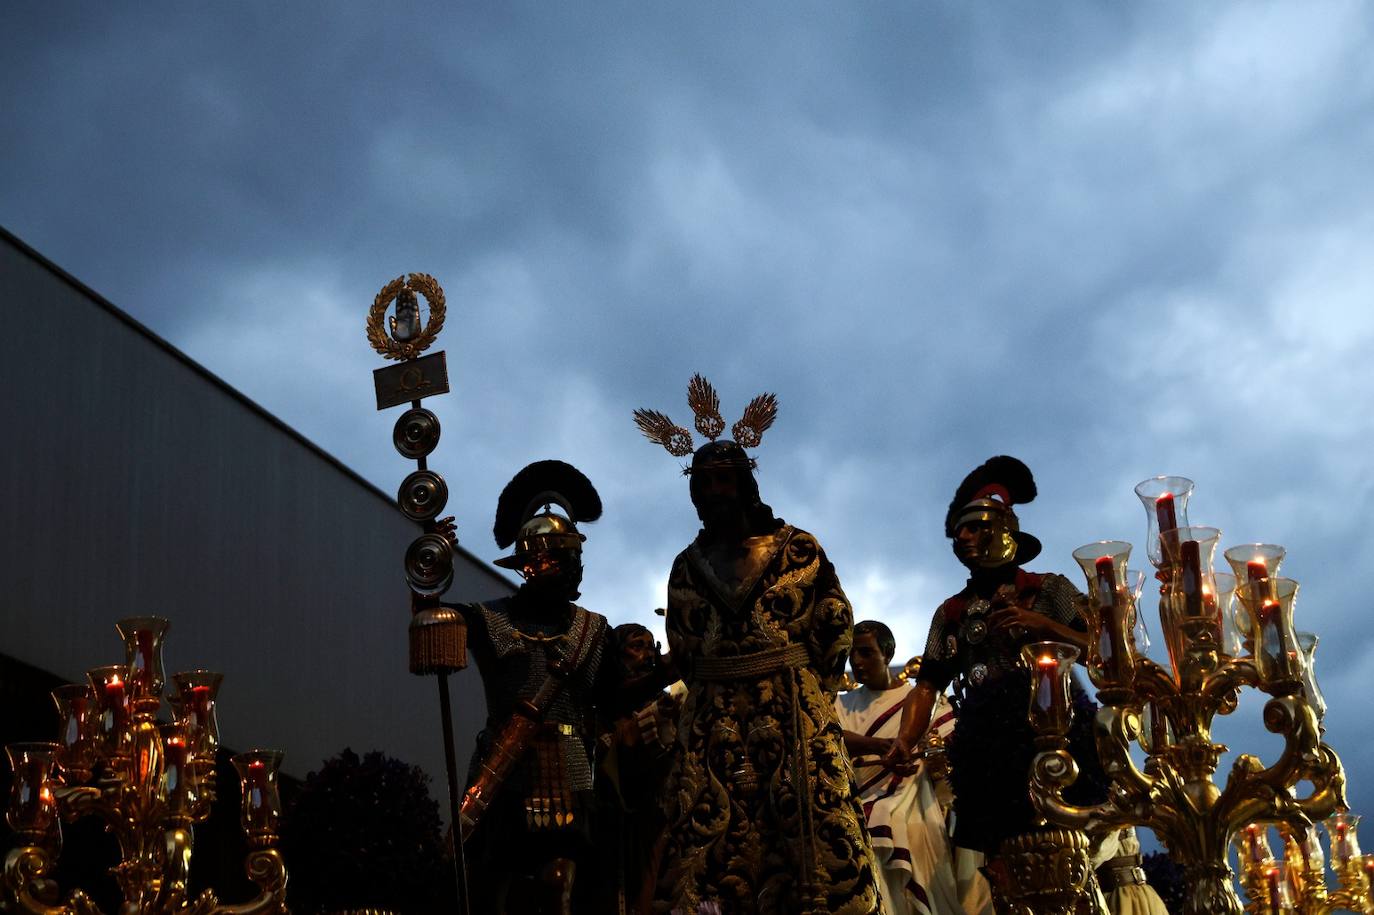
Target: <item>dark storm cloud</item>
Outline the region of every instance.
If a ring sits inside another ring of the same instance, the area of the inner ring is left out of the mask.
[[[1368,455],[1374,190],[1366,174],[1374,144],[1370,9],[1360,4],[1156,6],[899,4],[617,4],[320,7],[7,8],[0,46],[7,89],[0,221],[388,491],[405,471],[387,444],[391,417],[372,412],[361,318],[377,288],[402,271],[433,272],[448,290],[453,396],[436,405],[446,425],[435,466],[451,477],[461,534],[478,555],[495,554],[486,532],[495,492],[523,462],[558,455],[582,466],[604,491],[608,513],[589,533],[587,601],[617,620],[650,618],[672,557],[697,528],[676,461],[636,436],[628,411],[653,406],[688,424],[682,390],[695,370],[711,376],[730,415],[761,389],[778,391],[784,408],[759,455],[763,495],[787,518],[820,534],[861,614],[895,621],[901,653],[919,651],[932,607],[963,582],[940,530],[945,506],[961,476],[992,453],[1014,453],[1034,467],[1043,495],[1021,517],[1047,544],[1038,567],[1073,572],[1069,551],[1093,538],[1143,539],[1143,514],[1130,486],[1156,472],[1197,478],[1194,519],[1223,527],[1225,544],[1268,539],[1289,545],[1291,573],[1305,581],[1299,616],[1320,632],[1333,743],[1350,747],[1354,804],[1374,807],[1373,771],[1359,771],[1359,695],[1371,667],[1363,570],[1370,568]]]

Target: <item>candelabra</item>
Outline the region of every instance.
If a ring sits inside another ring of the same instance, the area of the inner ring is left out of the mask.
[[[1356,834],[1359,816],[1339,812],[1322,823],[1328,835],[1331,853],[1330,869],[1337,877],[1337,885],[1333,890],[1326,883],[1327,863],[1318,829],[1312,825],[1300,831],[1285,823],[1277,825],[1283,847],[1283,860],[1276,860],[1268,843],[1268,826],[1264,823],[1251,823],[1237,834],[1235,842],[1241,867],[1241,881],[1249,901],[1247,911],[1261,915],[1318,915],[1341,911],[1374,913],[1374,854],[1361,855]]]
[[[1188,889],[1183,911],[1189,915],[1239,915],[1242,909],[1227,859],[1227,843],[1235,830],[1255,821],[1283,823],[1298,831],[1344,807],[1344,775],[1338,756],[1322,741],[1313,700],[1304,693],[1303,660],[1292,620],[1297,583],[1277,576],[1283,548],[1259,543],[1232,548],[1225,555],[1235,574],[1240,605],[1234,617],[1246,626],[1237,638],[1227,638],[1224,589],[1235,585],[1211,569],[1219,532],[1189,525],[1185,514],[1193,483],[1180,477],[1158,477],[1135,487],[1149,516],[1149,553],[1160,583],[1160,620],[1170,662],[1169,670],[1140,655],[1135,639],[1137,604],[1125,569],[1131,544],[1116,541],[1087,544],[1073,553],[1088,578],[1088,649],[1085,663],[1101,704],[1095,723],[1096,745],[1110,784],[1108,800],[1087,808],[1066,803],[1062,791],[1076,779],[1077,767],[1063,746],[1044,748],[1032,765],[1031,798],[1039,813],[1054,825],[1091,832],[1129,825],[1152,828],[1181,869]],[[1222,788],[1213,779],[1226,746],[1213,742],[1210,731],[1214,716],[1235,711],[1241,687],[1253,686],[1270,695],[1262,716],[1266,727],[1286,740],[1280,758],[1267,767],[1252,754],[1238,756]],[[1142,768],[1133,761],[1130,748],[1138,740],[1147,758]],[[1298,796],[1295,787],[1304,779],[1313,786],[1308,796]],[[1047,700],[1066,703],[1068,695],[1050,689]],[[1036,716],[1033,696],[1031,719],[1043,732],[1044,715]]]
[[[173,674],[176,692],[168,698],[173,721],[158,723],[164,680],[162,644],[170,623],[151,616],[122,619],[117,628],[126,645],[126,663],[91,669],[88,685],[66,685],[53,692],[60,720],[59,741],[7,745],[14,776],[6,819],[21,843],[9,852],[4,867],[5,890],[16,911],[42,915],[99,915],[100,910],[82,889],[71,890],[64,901],[52,874],[61,851],[60,821],[95,815],[118,840],[122,861],[111,870],[124,899],[119,915],[272,915],[285,912],[286,869],[276,846],[280,805],[277,781],[281,752],[257,749],[232,758],[242,783],[241,821],[250,847],[245,863],[247,874],[260,892],[245,905],[222,905],[210,889],[191,899],[188,886],[193,849],[193,825],[208,818],[216,796],[215,755],[219,744],[215,710],[221,674],[199,669]]]

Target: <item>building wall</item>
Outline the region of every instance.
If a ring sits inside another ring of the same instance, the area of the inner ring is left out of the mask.
[[[407,672],[408,595],[401,571],[402,555],[420,529],[397,511],[392,500],[16,240],[0,230],[0,360],[7,388],[0,400],[0,578],[0,652],[69,680],[83,680],[87,668],[124,659],[113,623],[127,615],[156,614],[172,619],[164,656],[168,671],[204,667],[225,672],[218,717],[224,745],[235,748],[270,747],[286,750],[284,771],[299,778],[341,748],[380,749],[429,771],[443,802],[443,761],[435,680]],[[479,600],[512,593],[511,583],[467,553],[461,554],[449,600]],[[485,713],[474,670],[460,674],[454,702],[462,765]],[[45,315],[56,331],[29,330]]]

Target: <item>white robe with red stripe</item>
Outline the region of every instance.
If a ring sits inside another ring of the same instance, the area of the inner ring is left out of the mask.
[[[886,911],[892,915],[963,915],[964,910],[955,876],[943,808],[923,765],[914,776],[899,776],[880,766],[874,756],[860,756],[852,760],[874,849],[883,871],[882,889]],[[837,696],[836,713],[844,730],[869,736],[894,738],[899,734],[902,702],[913,687],[905,683],[891,690],[874,691],[862,686]],[[954,726],[954,713],[942,695],[932,713],[932,729],[947,739]]]

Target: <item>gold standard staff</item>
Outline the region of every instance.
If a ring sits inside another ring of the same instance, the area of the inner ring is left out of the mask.
[[[770,394],[755,398],[732,429],[733,440],[716,441],[725,430],[715,390],[698,375],[687,388],[696,428],[709,441],[693,453],[692,434],[658,411],[636,410],[635,419],[646,436],[680,458],[692,454],[688,485],[703,528],[675,561],[669,577],[666,628],[671,655],[688,685],[678,721],[678,741],[665,804],[666,826],[654,911],[692,915],[876,915],[880,910],[876,866],[833,703],[852,637],[852,611],[830,562],[813,535],[782,522],[761,500],[747,448],[756,447],[776,416],[776,399]]]

